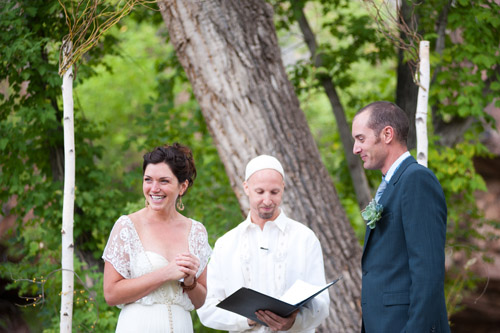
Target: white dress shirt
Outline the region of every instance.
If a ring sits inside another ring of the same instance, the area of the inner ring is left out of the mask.
[[[390,180],[401,164],[405,159],[411,156],[411,154],[407,151],[401,155],[391,166],[384,177],[385,181],[389,184]]]
[[[241,287],[247,287],[269,295],[278,298],[298,279],[320,286],[326,284],[325,279],[322,251],[319,241],[311,229],[302,224],[287,217],[282,211],[275,220],[266,222],[262,231],[257,224],[252,223],[249,215],[246,220],[217,240],[207,270],[207,296],[204,306],[197,310],[198,314],[203,325],[216,329],[234,332],[250,331],[255,332],[270,332],[269,328],[259,325],[252,327],[248,326],[247,318],[226,310],[216,307],[218,303]],[[300,310],[293,326],[288,332],[312,332],[327,317],[329,309],[329,296],[327,290],[316,297]]]

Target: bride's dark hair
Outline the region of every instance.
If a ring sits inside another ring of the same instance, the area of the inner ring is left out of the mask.
[[[182,183],[186,180],[188,180],[188,188],[192,185],[196,176],[196,170],[192,153],[192,151],[187,147],[176,142],[171,145],[166,145],[158,147],[143,156],[143,176],[147,166],[150,164],[166,163],[169,167],[180,183]]]

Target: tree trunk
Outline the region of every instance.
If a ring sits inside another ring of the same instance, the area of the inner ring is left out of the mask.
[[[415,121],[416,107],[418,95],[418,87],[414,82],[413,74],[408,64],[404,59],[404,53],[402,49],[398,49],[397,85],[396,90],[396,104],[404,110],[408,116],[410,123],[407,146],[409,150],[415,148],[416,144],[416,136]],[[403,0],[401,3],[400,14],[406,23],[410,25],[412,15],[416,17],[414,23],[418,25],[418,14],[412,10],[412,5],[408,3],[408,0]],[[401,38],[407,42],[408,37],[401,31]],[[412,28],[417,30],[418,26]]]
[[[62,219],[62,227],[61,231],[62,237],[62,260],[61,258],[62,274],[61,308],[60,315],[60,332],[72,332],[73,297],[74,287],[74,255],[73,234],[74,212],[75,184],[75,157],[74,134],[73,99],[73,76],[72,67],[70,67],[63,77],[62,93],[63,93],[64,114],[63,118],[64,128],[64,148],[65,158],[64,181],[64,193]],[[71,50],[71,45],[68,49]]]
[[[326,74],[322,74],[320,81],[329,99],[335,118],[343,147],[346,160],[348,164],[350,174],[353,184],[360,209],[364,209],[367,206],[371,199],[370,189],[363,166],[359,157],[353,154],[352,150],[354,142],[351,135],[350,127],[346,119],[343,107],[333,82],[333,78]],[[304,14],[303,9],[298,7],[294,1],[290,2],[298,8],[294,12],[297,16],[297,20],[305,41],[314,60],[314,66],[318,68],[322,66],[321,54],[316,53],[317,48],[315,36]]]
[[[331,302],[330,315],[321,327],[324,332],[351,332],[360,330],[360,309],[361,278],[360,269],[361,249],[343,210],[330,177],[322,161],[292,86],[288,79],[282,62],[274,25],[272,8],[262,0],[190,0],[159,1],[160,9],[179,59],[190,81],[233,188],[239,200],[243,214],[247,214],[249,207],[241,185],[246,164],[252,157],[265,153],[274,155],[283,163],[286,174],[286,187],[282,207],[290,217],[303,222],[315,231],[323,247],[327,280],[331,280],[339,275],[343,275],[343,282],[338,287],[330,288]]]

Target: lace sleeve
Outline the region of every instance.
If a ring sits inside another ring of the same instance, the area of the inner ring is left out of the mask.
[[[131,278],[131,262],[130,257],[131,243],[133,236],[131,220],[126,216],[121,216],[116,222],[111,232],[102,257],[106,261],[112,264],[116,271],[121,274],[125,278]]]
[[[196,276],[199,277],[205,268],[208,262],[208,260],[211,254],[212,250],[208,242],[207,232],[204,226],[199,222],[192,220],[192,229],[190,235],[189,242],[190,252],[197,256],[200,261],[200,265]]]

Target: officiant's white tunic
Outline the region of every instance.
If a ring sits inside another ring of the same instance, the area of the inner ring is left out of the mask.
[[[217,240],[207,270],[207,296],[205,304],[197,312],[203,325],[213,328],[233,332],[249,331],[254,332],[270,332],[269,328],[259,325],[252,329],[248,324],[247,318],[226,310],[216,307],[218,303],[241,287],[247,287],[272,296],[278,299],[298,279],[320,286],[326,284],[325,279],[322,251],[319,241],[311,229],[300,223],[289,218],[282,212],[275,220],[266,222],[263,230],[251,222],[249,214],[246,220]],[[301,309],[292,328],[289,332],[312,332],[327,317],[329,309],[329,297],[328,292],[323,292]]]

